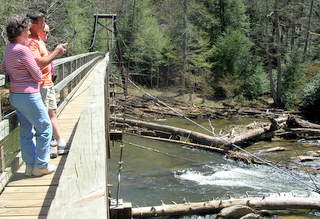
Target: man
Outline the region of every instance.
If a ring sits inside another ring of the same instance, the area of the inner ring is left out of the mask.
[[[58,45],[50,54],[46,47],[44,42],[41,38],[46,24],[44,14],[40,12],[33,12],[26,15],[31,19],[32,23],[30,30],[31,33],[29,37],[29,47],[33,53],[36,61],[43,75],[43,78],[40,85],[41,94],[44,102],[48,110],[48,113],[52,124],[53,130],[53,134],[57,142],[58,149],[57,150],[58,154],[64,154],[68,152],[68,145],[62,137],[60,129],[58,122],[56,110],[57,106],[55,95],[54,84],[52,80],[52,67],[51,63],[54,59],[60,55],[64,54],[66,50],[65,47],[68,43]]]

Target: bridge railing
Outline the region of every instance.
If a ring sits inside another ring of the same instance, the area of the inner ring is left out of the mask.
[[[53,62],[57,78],[55,87],[58,104],[58,113],[62,109],[67,102],[80,85],[90,69],[95,65],[97,61],[103,57],[103,54],[98,52],[92,52],[74,56],[58,59]],[[14,111],[0,118],[0,192],[8,181],[12,174],[18,167],[21,163],[21,159],[15,159],[15,158],[19,151],[19,132],[17,119]],[[0,75],[0,86],[4,86],[4,75]],[[2,115],[1,108],[0,109],[0,115]]]
[[[95,65],[98,60],[102,58],[103,54],[99,52],[90,52],[92,53],[87,53],[69,57],[64,58],[53,61],[55,71],[57,75],[57,78],[55,82],[55,88],[59,109],[58,107],[58,112],[60,112],[73,94],[81,84],[82,79],[86,76],[88,71]]]
[[[108,102],[109,93],[105,81],[107,80],[106,73],[106,69],[109,58],[107,54],[104,59],[94,68],[93,77],[89,90],[88,101],[81,114],[71,143],[71,147],[62,172],[54,200],[51,204],[48,216],[49,219],[62,218],[102,218],[109,218],[109,210],[107,196],[107,155],[106,155],[108,143],[107,138],[108,127],[105,122],[107,118],[108,113],[106,113]]]

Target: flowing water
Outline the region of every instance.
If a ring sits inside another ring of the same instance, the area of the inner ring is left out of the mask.
[[[134,207],[143,206],[161,205],[162,202],[169,204],[175,203],[181,203],[185,201],[194,202],[199,202],[214,199],[219,199],[240,198],[262,196],[280,193],[282,195],[309,196],[313,196],[320,199],[320,195],[311,191],[305,184],[299,182],[287,175],[271,167],[265,166],[248,165],[230,160],[226,159],[221,155],[204,151],[192,149],[174,144],[126,135],[123,141],[123,168],[121,171],[121,176],[119,197],[127,202],[131,202]],[[284,152],[267,155],[267,158],[272,158],[279,161],[290,160],[292,155],[296,153],[296,149],[305,148],[303,143],[292,141],[278,141],[273,142],[260,142],[247,149],[255,153],[258,149],[272,147],[280,145],[289,149]],[[120,154],[119,143],[115,143],[112,147],[112,158],[110,162],[111,183],[113,184],[112,197],[116,197],[118,163]],[[320,185],[320,177],[315,177],[300,171],[296,170],[291,172],[302,181],[310,186],[314,183]],[[248,124],[251,120],[241,121],[236,120],[234,121],[227,121],[228,125],[222,121],[214,121],[215,128],[225,128],[232,124]],[[320,218],[320,213],[315,212],[310,214],[302,216],[300,214],[299,218]],[[164,124],[174,124],[179,127],[190,128],[189,126],[178,121],[169,121]],[[313,144],[306,150],[319,150],[318,144]]]

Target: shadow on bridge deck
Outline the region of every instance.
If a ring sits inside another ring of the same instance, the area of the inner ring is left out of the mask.
[[[59,182],[67,157],[67,154],[54,159],[49,162],[57,166],[57,171],[53,174],[40,177],[26,177],[24,174],[25,166],[23,165],[14,175],[0,196],[0,219],[8,218],[12,219],[21,218],[46,218],[52,201],[54,199]],[[65,139],[71,142],[75,132],[80,115],[86,104],[88,97],[89,90],[94,74],[95,68],[93,68],[78,90],[75,93],[68,103],[60,113],[58,118],[63,135]]]

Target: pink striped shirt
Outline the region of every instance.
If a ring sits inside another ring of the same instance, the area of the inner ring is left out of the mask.
[[[24,94],[28,94],[35,93],[39,92],[39,83],[42,79],[42,74],[35,60],[31,51],[28,47],[21,44],[10,43],[6,46],[4,58],[2,66],[2,71],[9,75],[10,81],[10,91],[13,93]]]

